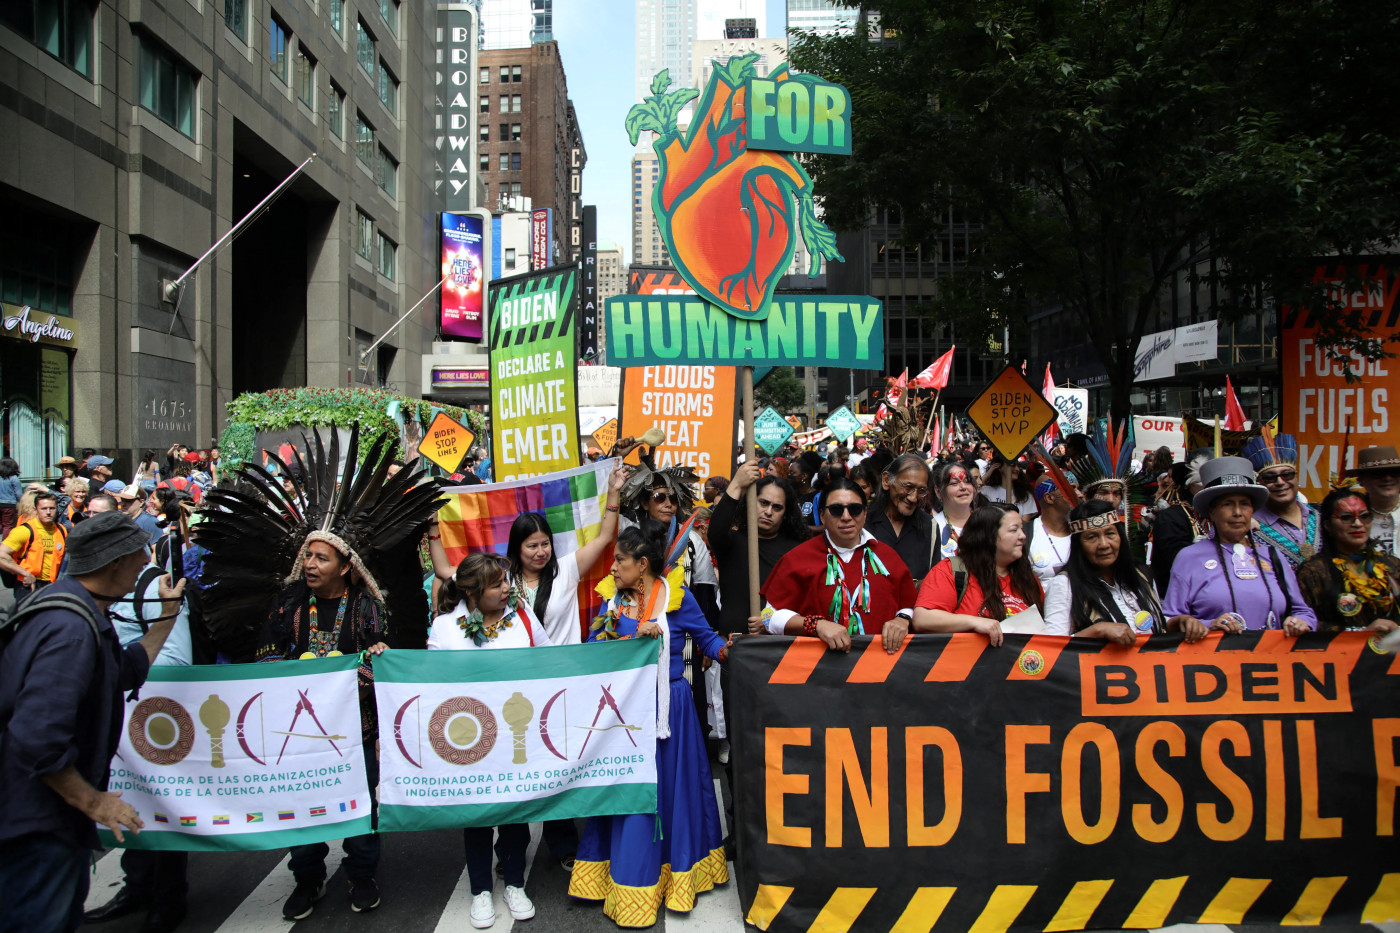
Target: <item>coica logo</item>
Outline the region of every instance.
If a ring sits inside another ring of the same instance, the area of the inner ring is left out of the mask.
[[[46,337],[70,343],[74,338],[74,332],[70,329],[61,326],[55,316],[50,315],[47,321],[42,323],[30,320],[30,306],[26,305],[16,314],[4,319],[3,326],[6,331],[18,331],[32,342],[37,342],[42,338]]]

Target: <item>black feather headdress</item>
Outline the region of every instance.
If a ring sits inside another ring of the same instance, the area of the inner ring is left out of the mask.
[[[338,433],[332,425],[328,450],[318,433],[303,438],[305,453],[292,447],[289,462],[276,454],[267,453],[283,476],[301,477],[289,492],[274,474],[258,464],[245,464],[235,474],[257,493],[224,488],[213,489],[205,498],[204,521],[199,525],[198,544],[204,548],[205,622],[211,639],[220,649],[238,658],[248,652],[273,600],[286,584],[299,578],[309,541],[325,540],[348,558],[366,589],[376,600],[385,600],[377,581],[387,554],[410,539],[416,540],[433,520],[440,503],[438,485],[426,480],[426,470],[404,468],[389,478],[391,435],[383,435],[373,444],[362,466],[357,464],[359,446],[358,425],[352,425],[342,471]]]

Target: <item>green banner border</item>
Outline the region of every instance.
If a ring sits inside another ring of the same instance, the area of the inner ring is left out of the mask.
[[[359,665],[358,654],[345,656],[309,659],[283,663],[279,662],[180,666],[159,665],[149,668],[148,683],[213,682],[231,680],[247,680],[286,677],[302,677],[356,670]]]
[[[118,844],[110,831],[99,827],[99,837],[104,848],[123,848],[156,851],[191,851],[210,852],[271,850],[309,843],[326,842],[373,832],[371,816],[367,813],[354,819],[316,825],[253,833],[237,832],[215,835],[198,835],[166,830],[153,830],[148,827],[139,834],[124,832],[126,842]]]
[[[375,674],[377,683],[440,683],[515,682],[603,674],[647,667],[657,662],[661,643],[659,639],[634,638],[578,645],[477,651],[391,650],[377,657]]]
[[[550,796],[529,800],[487,804],[408,805],[396,804],[380,806],[379,832],[405,832],[466,827],[486,827],[512,823],[525,823],[569,818],[656,813],[658,805],[656,783],[626,783],[572,788]]]

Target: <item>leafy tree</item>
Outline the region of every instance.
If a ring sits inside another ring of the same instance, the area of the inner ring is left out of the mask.
[[[762,411],[764,407],[770,406],[784,415],[800,411],[807,403],[805,387],[802,381],[796,378],[792,367],[775,367],[755,385],[755,412]]]
[[[1376,117],[1392,111],[1400,93],[1400,7],[1371,0],[890,0],[878,4],[882,28],[896,39],[875,42],[867,35],[795,38],[790,53],[794,66],[848,86],[853,96],[853,157],[815,156],[809,166],[831,227],[853,231],[879,206],[901,209],[906,246],[933,245],[951,217],[978,221],[967,263],[943,282],[929,312],[955,322],[969,343],[1022,323],[1031,308],[1060,305],[1083,331],[1111,378],[1115,418],[1128,414],[1135,350],[1175,276],[1208,266],[1235,304],[1219,310],[1225,318],[1267,300],[1321,305],[1320,288],[1306,281],[1305,256],[1364,254],[1393,246],[1400,223],[1400,146],[1393,123]],[[1344,343],[1355,334],[1346,315],[1332,315],[1324,321],[1324,338]]]

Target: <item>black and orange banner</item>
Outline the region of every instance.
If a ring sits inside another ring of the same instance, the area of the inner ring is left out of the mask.
[[[760,929],[779,931],[1065,931],[1104,928],[1157,928],[1179,923],[1307,925],[1391,921],[1400,918],[1400,849],[1395,838],[1400,762],[1400,660],[1380,652],[1367,632],[1286,638],[1267,633],[1210,637],[1192,646],[1177,636],[1144,637],[1133,647],[1049,636],[1010,636],[996,649],[981,635],[918,636],[891,657],[876,638],[858,637],[849,654],[827,651],[818,639],[741,638],[731,654],[731,729],[735,790],[738,889],[747,921]]]

